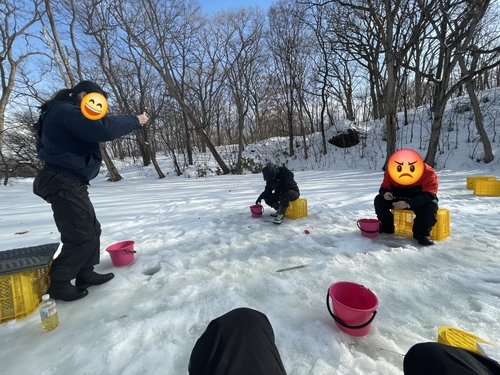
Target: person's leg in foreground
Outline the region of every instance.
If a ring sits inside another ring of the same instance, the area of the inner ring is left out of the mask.
[[[430,342],[426,343],[419,343],[410,348],[405,356],[403,365],[404,375],[496,375],[500,374],[500,364],[489,358],[467,350],[435,342]]]
[[[210,322],[206,330],[197,341],[192,351],[189,364],[189,375],[287,375],[275,343],[274,332],[266,316],[258,311],[247,308],[239,308],[229,312]]]

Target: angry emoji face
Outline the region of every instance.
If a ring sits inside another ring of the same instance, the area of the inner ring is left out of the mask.
[[[424,163],[420,155],[416,152],[410,149],[401,149],[393,154],[388,161],[388,172],[393,181],[401,185],[410,185],[416,183],[422,176],[424,169]]]
[[[108,104],[107,100],[104,95],[96,92],[92,92],[85,95],[82,100],[80,104],[81,111],[86,118],[92,120],[98,120],[105,116],[108,109]]]

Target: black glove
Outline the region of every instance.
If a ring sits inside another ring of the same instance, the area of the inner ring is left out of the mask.
[[[260,194],[256,201],[257,202],[255,203],[260,205],[261,204],[262,196],[264,194]]]

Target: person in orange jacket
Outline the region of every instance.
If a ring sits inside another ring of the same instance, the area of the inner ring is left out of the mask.
[[[375,211],[377,216],[381,223],[380,232],[384,233],[393,234],[395,229],[391,209],[412,209],[415,215],[413,226],[413,236],[420,245],[427,246],[435,244],[429,237],[433,227],[437,223],[438,201],[437,193],[438,189],[438,178],[433,168],[423,162],[419,154],[412,150],[402,149],[393,154],[389,160],[379,192],[374,201]]]

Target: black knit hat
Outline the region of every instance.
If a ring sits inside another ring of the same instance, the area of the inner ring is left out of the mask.
[[[268,165],[262,169],[263,176],[265,181],[272,181],[279,173],[279,169],[274,166],[270,164]]]
[[[107,98],[107,93],[97,84],[93,82],[84,80],[75,85],[72,91],[74,95],[78,95],[79,93],[84,92],[88,93],[95,92],[99,93],[103,95]]]

